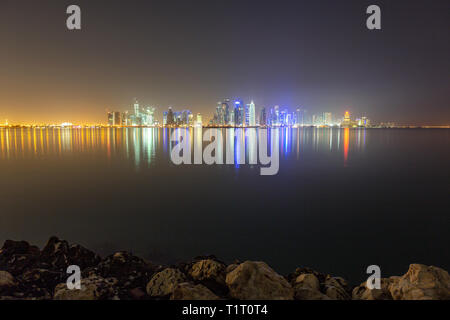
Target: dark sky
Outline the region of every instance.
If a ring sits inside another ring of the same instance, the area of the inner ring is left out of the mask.
[[[106,122],[105,109],[124,110],[130,107],[135,96],[144,104],[158,106],[158,116],[169,106],[179,109],[190,108],[194,113],[201,112],[209,119],[217,102],[225,97],[240,97],[246,102],[253,98],[259,111],[260,106],[304,107],[312,113],[328,111],[341,115],[347,109],[356,116],[366,115],[376,121],[392,121],[416,124],[450,124],[450,67],[449,56],[450,4],[448,0],[417,1],[341,0],[276,1],[236,0],[160,0],[156,1],[132,0],[54,0],[0,0],[0,124],[6,117],[12,122],[48,122],[71,121]],[[366,27],[366,7],[376,3],[382,8],[382,31],[369,31]],[[66,7],[77,3],[82,9],[82,31],[66,30]]]

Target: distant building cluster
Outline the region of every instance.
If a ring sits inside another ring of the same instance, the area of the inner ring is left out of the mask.
[[[237,99],[231,104],[230,99],[226,99],[222,102],[218,102],[214,115],[213,119],[210,120],[210,125],[225,126],[248,126],[252,127],[257,125],[255,105],[253,101],[248,104],[244,104],[241,100]]]
[[[158,119],[157,121],[154,116],[155,108],[153,107],[141,107],[137,99],[134,103],[132,112],[127,111],[123,112],[118,112],[114,111],[112,112],[108,112],[108,125],[113,126],[152,126],[159,125]]]
[[[331,112],[324,112],[310,115],[305,108],[299,107],[293,112],[286,108],[281,108],[277,106],[270,108],[261,107],[257,116],[256,104],[252,101],[246,105],[241,99],[225,99],[222,101],[218,102],[215,108],[213,117],[207,124],[208,126],[223,127],[301,127],[305,126],[326,127],[330,127],[335,126],[348,128],[355,127],[373,127],[370,121],[367,117],[363,116],[359,118],[352,118],[348,111],[342,116],[335,117]],[[160,126],[159,122],[155,117],[155,107],[141,107],[136,99],[133,106],[133,110],[124,112],[108,112],[108,125],[113,126]],[[163,112],[162,126],[169,127],[185,127],[202,126],[204,125],[201,113],[194,115],[190,110],[174,111],[170,106],[167,111]]]
[[[348,111],[346,111],[344,117],[341,122],[340,125],[342,127],[348,128],[353,127],[371,127],[371,125],[370,121],[367,117],[363,117],[352,120]]]
[[[255,104],[252,100],[250,104],[244,104],[240,98],[231,103],[229,98],[222,102],[218,102],[214,113],[214,117],[210,120],[209,125],[215,126],[248,127],[260,126],[275,127],[290,127],[313,126],[334,126],[357,127],[371,127],[368,117],[363,117],[352,120],[348,112],[342,117],[333,117],[332,112],[324,112],[317,114],[313,114],[310,116],[305,108],[297,108],[295,112],[291,112],[286,108],[281,108],[277,106],[267,109],[263,106],[260,110],[259,117],[256,117],[256,109]]]
[[[163,115],[163,126],[193,126],[197,123],[194,122],[194,116],[190,110],[177,111],[173,111],[171,107],[169,107],[168,111],[164,112]],[[201,116],[199,113],[197,116],[197,122],[198,124],[198,119],[200,116],[200,124],[201,122]]]

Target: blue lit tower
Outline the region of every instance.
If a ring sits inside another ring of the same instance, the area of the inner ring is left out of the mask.
[[[226,98],[222,104],[222,108],[223,122],[224,125],[229,125],[230,123],[230,109],[229,104],[230,100]]]
[[[236,100],[235,103],[235,109],[234,107],[235,113],[235,125],[238,126],[242,126],[245,122],[245,112],[243,104],[244,103],[240,100]]]

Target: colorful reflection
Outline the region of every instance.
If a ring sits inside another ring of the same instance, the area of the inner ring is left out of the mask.
[[[223,163],[231,162],[230,159],[234,159],[234,165],[237,169],[243,164],[255,165],[259,163],[259,129],[253,128],[230,128],[226,129],[186,128],[87,128],[80,129],[63,128],[0,128],[0,159],[12,160],[17,159],[60,157],[77,154],[95,155],[97,157],[104,157],[109,161],[122,157],[129,159],[135,168],[149,167],[157,158],[158,154],[166,161],[170,161],[170,151],[176,143],[172,141],[173,134],[178,138],[185,134],[193,155],[197,154],[198,159],[191,158],[193,163],[200,163],[204,148],[216,137],[221,141],[216,149],[218,159],[223,159]],[[354,141],[354,150],[365,151],[368,130],[364,129],[314,128],[273,128],[268,130],[267,139],[275,139],[279,145],[280,157],[289,158],[293,150],[298,161],[302,161],[304,156],[312,153],[326,153],[337,154],[343,152],[344,166],[348,166],[350,141]],[[193,150],[196,145],[198,149],[196,154]]]
[[[344,131],[344,166],[347,166],[348,157],[349,143],[349,128],[345,128]]]

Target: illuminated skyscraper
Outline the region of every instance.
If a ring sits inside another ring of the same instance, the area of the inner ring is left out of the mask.
[[[322,116],[322,123],[325,125],[331,125],[332,123],[332,114],[328,112],[324,112]]]
[[[263,126],[267,125],[267,118],[266,109],[263,107],[261,110],[259,123],[262,127]]]
[[[130,124],[129,116],[128,111],[126,111],[122,113],[122,119],[121,119],[123,127],[124,126],[129,126]]]
[[[136,118],[139,117],[140,112],[139,111],[139,104],[138,100],[135,100],[134,107],[134,114]]]
[[[256,120],[255,109],[255,105],[253,101],[251,101],[251,103],[247,105],[248,109],[248,125],[251,126],[256,126]]]
[[[229,122],[228,124],[232,126],[235,126],[235,111],[233,107],[230,111],[229,118]]]
[[[280,124],[280,117],[279,106],[275,106],[274,109],[274,119],[272,125],[279,126]]]
[[[352,125],[350,117],[350,113],[347,111],[346,110],[344,117],[343,122],[342,120],[341,126],[346,127],[350,127]]]
[[[216,108],[216,124],[219,125],[223,125],[224,123],[224,116],[222,106],[222,102],[218,102]]]
[[[108,125],[112,126],[114,122],[114,114],[113,112],[109,112],[107,113],[108,121]]]
[[[224,123],[225,125],[229,125],[230,123],[230,99],[225,99],[222,105],[222,111],[224,115]]]
[[[169,107],[167,115],[167,125],[174,125],[175,123],[174,113],[173,112],[171,107]]]
[[[118,126],[122,125],[122,119],[121,114],[122,116],[121,112],[115,112],[113,113],[114,117],[113,125]]]
[[[313,114],[312,119],[312,124],[315,126],[319,126],[323,124],[322,114],[316,115],[318,114]]]
[[[174,114],[174,123],[177,125],[181,125],[183,123],[182,118],[182,112],[178,111],[176,111],[172,114]]]
[[[234,115],[235,125],[238,126],[243,126],[245,123],[245,110],[243,104],[244,103],[240,100],[236,100],[235,102]]]
[[[288,125],[287,121],[288,119],[287,120],[288,115],[288,111],[285,109],[286,110],[282,110],[279,114],[279,122],[278,120],[279,125],[284,126]]]
[[[286,116],[286,120],[285,125],[287,126],[291,126],[292,124],[293,119],[292,118],[292,113],[287,113]]]
[[[196,125],[200,127],[201,125],[202,127],[202,115],[199,113],[197,114]]]
[[[108,112],[108,125],[113,126],[121,126],[122,124],[122,113],[120,112]]]

